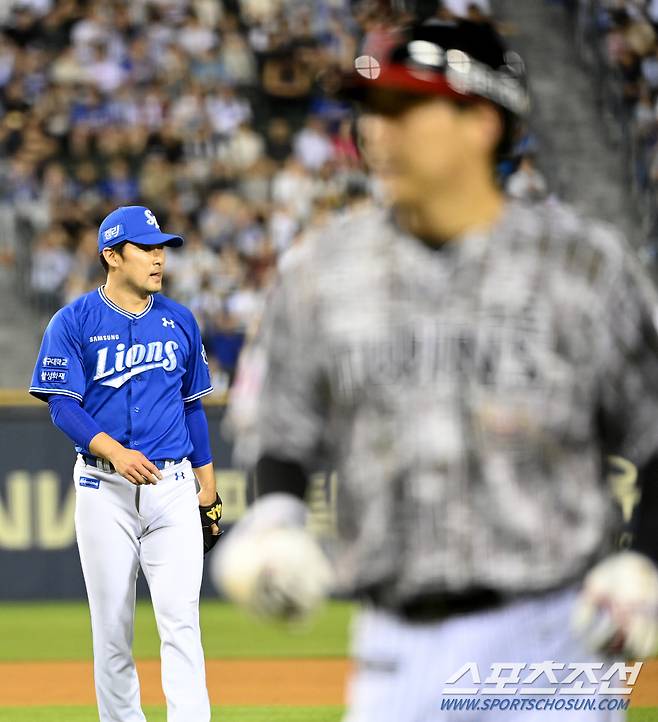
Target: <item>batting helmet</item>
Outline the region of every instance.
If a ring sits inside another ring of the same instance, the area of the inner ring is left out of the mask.
[[[441,95],[463,104],[483,98],[500,108],[506,120],[505,144],[511,140],[519,120],[527,115],[530,106],[524,63],[518,54],[507,49],[501,37],[490,24],[456,20],[448,22],[433,21],[411,27],[404,33],[402,41],[393,46],[382,58],[362,54],[355,59],[353,71],[344,79],[341,90],[342,96],[357,100],[368,106],[371,89],[387,89],[414,95]]]

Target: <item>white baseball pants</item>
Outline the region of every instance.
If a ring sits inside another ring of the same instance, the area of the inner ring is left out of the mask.
[[[357,666],[348,689],[348,711],[343,722],[618,722],[624,719],[624,712],[599,709],[592,711],[572,710],[486,710],[470,711],[445,708],[445,682],[468,662],[476,662],[483,682],[491,673],[492,663],[516,662],[528,664],[554,661],[566,664],[580,662],[603,662],[604,673],[613,660],[596,659],[570,634],[570,616],[576,592],[570,589],[563,591],[514,602],[492,610],[452,617],[438,622],[412,624],[381,610],[365,609],[356,619],[353,635],[353,654]],[[547,687],[547,679],[542,675],[532,687]],[[470,674],[455,686],[472,687]],[[602,701],[603,706],[618,699],[603,699],[589,695],[588,700]],[[566,679],[567,671],[555,675]]]
[[[188,460],[161,470],[164,478],[155,485],[135,486],[116,473],[108,473],[87,465],[79,458],[74,470],[76,493],[75,525],[78,545],[89,602],[92,627],[95,683],[100,722],[146,722],[140,703],[139,683],[132,652],[137,574],[141,565],[149,586],[161,644],[162,688],[167,699],[167,722],[209,722],[210,708],[205,679],[205,667],[199,627],[199,597],[203,566],[203,544],[194,474]]]

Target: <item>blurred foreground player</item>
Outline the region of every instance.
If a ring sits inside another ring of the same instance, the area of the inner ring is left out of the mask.
[[[162,232],[153,213],[140,205],[115,209],[101,224],[98,237],[99,255],[108,275],[106,285],[73,301],[54,315],[45,332],[29,392],[48,402],[53,422],[75,442],[78,458],[73,472],[76,492],[75,528],[91,613],[95,680],[100,722],[145,722],[132,649],[137,575],[140,565],[148,582],[161,644],[162,683],[167,702],[167,722],[208,722],[210,715],[199,623],[199,600],[204,551],[213,547],[220,533],[221,501],[217,493],[206,418],[200,399],[212,391],[207,361],[196,321],[188,309],[160,294],[165,266],[165,246],[182,246],[183,238]]]
[[[603,474],[603,460],[610,452],[630,459],[642,473],[653,467],[658,445],[658,337],[655,324],[656,296],[635,259],[611,228],[584,219],[558,204],[527,206],[505,200],[495,180],[496,159],[513,137],[515,123],[528,109],[522,62],[485,26],[458,22],[414,28],[387,58],[359,57],[349,91],[362,103],[361,127],[366,153],[388,202],[338,219],[305,242],[281,276],[241,381],[233,413],[243,453],[256,464],[259,498],[213,563],[214,576],[232,598],[262,613],[283,616],[310,610],[331,583],[329,567],[302,528],[308,471],[320,464],[334,464],[340,477],[337,506],[340,547],[336,563],[336,588],[352,592],[365,603],[354,637],[355,674],[349,689],[347,722],[429,722],[484,719],[481,713],[441,711],[442,692],[450,676],[473,661],[485,678],[495,662],[605,662],[608,651],[647,656],[657,648],[658,575],[651,559],[637,552],[616,552],[612,542],[620,520]],[[488,712],[486,719],[582,721],[582,710],[539,711],[517,707],[500,714]],[[653,526],[641,512],[635,538],[638,548],[652,550]],[[601,709],[587,717],[600,722],[618,719],[619,712]],[[250,402],[256,403],[253,429],[243,416]],[[243,397],[249,385],[259,387],[255,398]]]

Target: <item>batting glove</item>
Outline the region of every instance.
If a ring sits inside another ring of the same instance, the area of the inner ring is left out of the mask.
[[[650,559],[636,552],[624,551],[603,560],[592,569],[585,578],[582,590],[575,606],[572,621],[574,630],[593,651],[620,654],[630,659],[643,659],[658,654],[658,570]]]
[[[222,547],[213,558],[210,570],[211,578],[217,589],[223,591],[230,600],[258,615],[274,619],[297,620],[306,617],[317,609],[330,591],[333,575],[329,561],[319,545],[300,523],[305,513],[304,505],[297,499],[287,494],[271,494],[257,501],[247,514],[231,531]]]

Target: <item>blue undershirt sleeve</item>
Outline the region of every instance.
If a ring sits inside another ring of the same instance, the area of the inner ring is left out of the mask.
[[[60,429],[80,447],[88,452],[91,439],[103,431],[94,419],[85,411],[77,400],[68,396],[56,395],[50,395],[48,399],[49,410],[53,423]]]
[[[189,459],[193,468],[197,468],[205,465],[211,463],[213,459],[210,444],[210,440],[207,420],[201,400],[196,400],[185,404],[185,419],[193,446],[193,451]]]

